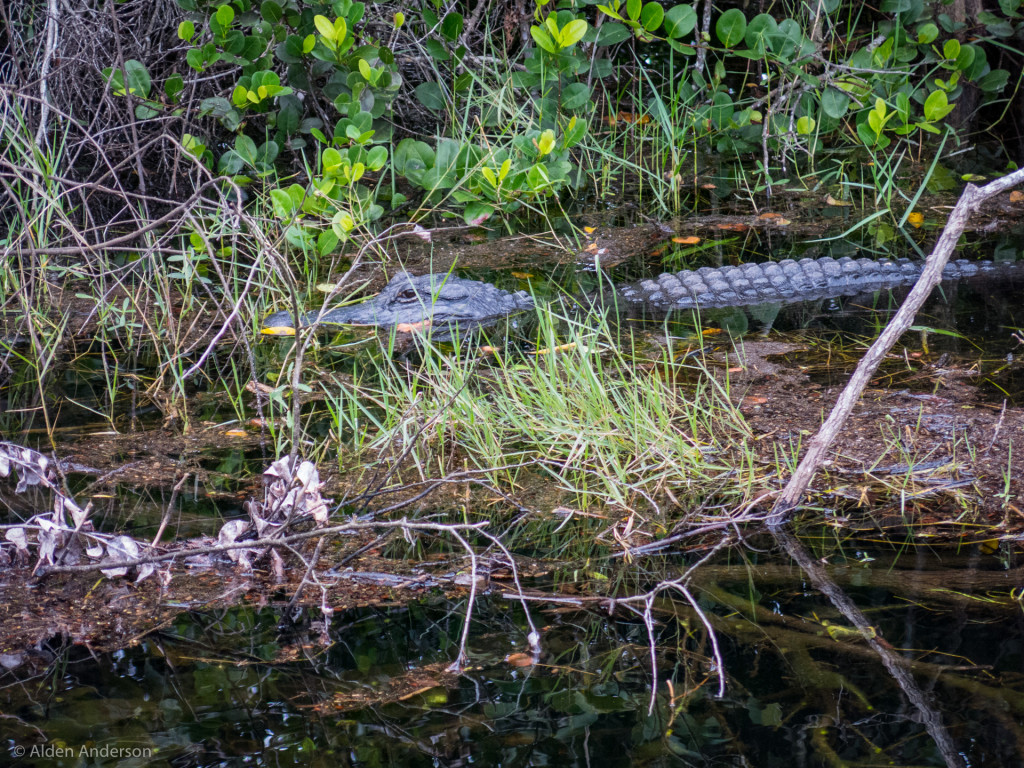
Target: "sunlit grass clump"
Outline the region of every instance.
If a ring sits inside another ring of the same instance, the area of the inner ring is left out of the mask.
[[[525,353],[508,347],[492,360],[480,358],[469,344],[447,355],[428,343],[414,371],[385,357],[376,370],[378,378],[328,395],[341,434],[376,433],[361,445],[415,466],[424,478],[465,467],[483,472],[498,487],[515,490],[524,470],[549,476],[566,503],[609,505],[624,510],[660,511],[663,504],[700,505],[714,492],[743,499],[748,484],[737,470],[735,447],[742,446],[749,432],[723,389],[710,377],[687,377],[694,381],[677,387],[680,371],[670,349],[655,363],[634,360],[620,338],[614,342],[606,320],[597,312],[574,322],[541,309],[538,336],[540,353]],[[372,403],[374,407],[354,407],[355,402]]]

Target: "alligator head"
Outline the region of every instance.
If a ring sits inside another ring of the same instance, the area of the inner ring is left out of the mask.
[[[433,274],[414,276],[400,271],[378,295],[359,304],[306,313],[300,322],[303,327],[315,325],[360,325],[394,327],[399,331],[430,330],[438,341],[448,337],[457,328],[467,331],[473,328],[494,324],[499,318],[530,309],[534,306],[532,298],[525,291],[509,292],[487,283],[465,279],[449,274]],[[289,312],[277,312],[267,317],[263,324],[263,334],[286,335],[295,331],[295,325]]]

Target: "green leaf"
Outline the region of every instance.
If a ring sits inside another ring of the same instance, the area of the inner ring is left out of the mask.
[[[185,20],[178,25],[177,34],[180,39],[186,42],[190,42],[194,36],[195,32],[195,27],[193,21]]]
[[[325,256],[333,252],[338,246],[340,241],[337,235],[331,230],[324,230],[319,235],[317,239],[317,251],[320,256]]]
[[[373,70],[365,59],[358,59],[358,68],[360,73],[365,80],[372,83],[373,81]]]
[[[270,190],[270,193],[274,215],[279,219],[284,220],[290,218],[294,210],[292,198],[285,191],[276,188]]]
[[[641,0],[627,0],[626,7],[627,15],[631,20],[635,22],[639,20],[643,4]]]
[[[331,223],[332,229],[339,238],[343,241],[347,239],[348,235],[355,227],[356,223],[351,214],[346,211],[338,211],[332,218]]]
[[[1002,69],[998,69],[990,72],[978,79],[977,84],[978,88],[984,92],[989,93],[994,93],[1002,91],[1006,86],[1010,73],[1006,70]]]
[[[599,11],[610,17],[619,21],[624,21],[623,17],[610,7],[605,5],[600,5],[600,3],[597,7]]]
[[[923,108],[924,117],[927,122],[932,123],[936,122],[942,119],[946,116],[954,109],[955,105],[949,104],[947,95],[943,90],[938,90],[931,93],[926,99]]]
[[[477,201],[468,203],[463,214],[464,221],[471,226],[479,225],[491,217],[495,213],[495,208],[491,205]]]
[[[235,141],[235,151],[250,165],[255,164],[257,157],[257,149],[254,141],[249,137],[243,134],[238,136]]]
[[[260,13],[263,19],[271,24],[275,24],[280,21],[283,16],[283,9],[278,3],[273,0],[264,0],[260,6]]]
[[[821,105],[822,109],[826,115],[834,119],[840,119],[845,115],[849,107],[850,101],[849,95],[837,89],[829,87],[821,95]]]
[[[868,125],[874,134],[881,134],[885,124],[884,114],[873,110],[868,115]]]
[[[816,124],[815,120],[808,116],[802,116],[796,120],[796,128],[798,135],[806,136],[810,134],[814,131]]]
[[[128,91],[135,95],[143,97],[148,97],[151,90],[151,81],[150,76],[145,66],[140,62],[134,59],[125,60],[125,68]]]
[[[387,149],[383,146],[378,146],[371,147],[367,154],[366,166],[371,170],[375,172],[381,170],[387,161],[388,153]]]
[[[970,45],[961,46],[960,53],[956,60],[955,65],[957,70],[966,74],[969,79],[971,76],[970,71],[973,67],[976,57],[976,50],[974,46]]]
[[[334,175],[343,164],[347,162],[338,150],[332,147],[328,147],[321,153],[321,161],[324,174]]]
[[[396,30],[401,28],[405,22],[405,15],[400,10],[394,14],[394,25]]]
[[[620,23],[616,22],[606,22],[597,29],[596,36],[594,42],[595,46],[606,46],[615,45],[629,39],[631,35],[627,27]]]
[[[661,5],[656,2],[648,2],[643,5],[641,13],[640,20],[643,27],[646,31],[652,33],[661,26],[665,13]]]
[[[591,95],[590,90],[584,82],[576,82],[566,86],[561,95],[561,100],[562,108],[566,110],[575,110],[580,108],[587,104]]]
[[[857,133],[863,144],[868,147],[886,148],[891,141],[891,139],[883,134],[879,135],[874,132],[866,122],[857,124]]]
[[[280,146],[275,140],[268,140],[257,149],[257,162],[269,165],[275,161],[279,155],[280,151]]]
[[[918,44],[928,45],[936,39],[939,33],[939,28],[933,23],[929,22],[920,25],[917,30],[917,40]]]
[[[716,24],[716,36],[724,46],[731,48],[735,46],[744,39],[746,28],[746,20],[742,11],[737,8],[731,8],[721,15]]]
[[[901,122],[905,124],[909,122],[910,116],[910,98],[908,94],[904,92],[897,92],[894,98],[894,107]]]
[[[562,28],[559,38],[561,48],[568,48],[576,44],[586,34],[588,27],[587,21],[580,19],[575,19]]]
[[[440,27],[440,31],[443,37],[452,42],[456,42],[461,34],[463,27],[463,16],[456,12],[450,12],[443,19]]]
[[[990,36],[1005,38],[1011,37],[1016,33],[1013,24],[1006,20],[1001,19],[987,12],[982,12],[978,14],[978,20],[984,24],[985,30]]]
[[[443,111],[447,106],[447,100],[438,83],[434,81],[428,81],[417,86],[414,91],[416,98],[422,104],[429,109],[437,111]]]
[[[164,91],[168,99],[172,103],[176,103],[178,95],[182,92],[184,87],[183,83],[183,79],[181,75],[175,73],[168,77],[164,84]]]
[[[585,135],[588,127],[586,121],[573,116],[570,120],[564,132],[563,139],[563,147],[570,148],[579,143]]]
[[[532,24],[530,30],[531,34],[538,47],[551,54],[555,54],[557,49],[548,32],[542,28]]]
[[[221,97],[213,97],[204,99],[200,103],[200,116],[210,115],[216,118],[222,118],[232,111],[232,105],[228,100]]]
[[[433,38],[428,38],[424,43],[424,47],[433,59],[444,63],[450,59],[450,55],[446,47],[439,41]]]
[[[197,158],[201,157],[206,148],[195,136],[185,133],[182,138],[182,144],[186,152]]]
[[[287,227],[284,233],[285,240],[291,245],[296,248],[302,250],[313,247],[313,232],[308,228],[296,225],[292,225]]]
[[[218,172],[225,175],[236,175],[244,166],[244,160],[235,150],[230,150],[221,155],[218,161]]]
[[[324,39],[334,42],[336,38],[335,27],[325,16],[319,15],[314,16],[314,24],[317,30]]]
[[[778,25],[774,18],[767,14],[758,14],[749,23],[744,35],[744,39],[748,47],[757,52],[759,56],[764,54],[770,45],[769,40],[779,34]]]
[[[681,4],[672,7],[666,12],[663,24],[666,36],[671,39],[676,39],[687,35],[695,28],[697,20],[697,14],[691,5]]]
[[[946,40],[943,46],[943,58],[951,60],[956,60],[960,53],[961,47],[960,43],[956,38]]]
[[[218,23],[225,29],[230,26],[235,16],[235,10],[229,5],[226,4],[219,6],[215,14],[215,17]]]

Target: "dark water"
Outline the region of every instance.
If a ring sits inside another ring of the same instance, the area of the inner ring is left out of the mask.
[[[734,554],[707,565],[710,577],[692,591],[715,625],[727,680],[721,698],[707,633],[680,595],[665,591],[655,604],[650,631],[638,614],[533,603],[534,618],[543,626],[543,653],[537,665],[515,668],[501,659],[526,647],[522,608],[492,593],[474,613],[469,670],[446,678],[443,669],[455,658],[465,605],[429,598],[407,607],[346,612],[326,620],[318,611],[284,615],[273,607],[186,614],[129,650],[97,655],[54,641],[36,650],[28,663],[0,675],[0,705],[3,715],[0,764],[32,766],[121,765],[211,766],[276,765],[514,766],[735,765],[945,765],[917,712],[864,642],[840,631],[843,619],[778,558],[748,555],[745,563]],[[1021,765],[1020,736],[1024,714],[1024,621],[1005,553],[911,550],[869,560],[866,552],[827,547],[831,575],[844,586],[901,658],[919,663],[915,675],[970,766]],[[654,698],[650,643],[654,644],[658,682]],[[98,758],[81,760],[82,749]]]

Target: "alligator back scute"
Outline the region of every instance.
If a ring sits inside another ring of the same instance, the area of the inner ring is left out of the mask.
[[[762,303],[804,301],[888,289],[913,282],[920,274],[921,264],[908,259],[882,260],[825,257],[820,259],[804,258],[798,261],[791,259],[761,264],[752,263],[715,268],[709,267],[664,274],[620,289],[620,294],[628,300],[648,303],[664,309],[715,308]],[[978,263],[961,260],[949,264],[943,275],[948,278],[967,277],[992,268],[991,262]]]

